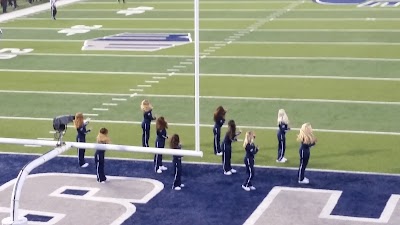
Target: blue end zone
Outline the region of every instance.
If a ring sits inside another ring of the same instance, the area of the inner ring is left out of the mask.
[[[47,222],[49,221],[54,217],[46,216],[31,214],[28,214],[24,216],[29,220],[27,221],[42,222]]]
[[[65,191],[60,194],[72,195],[83,196],[89,192],[90,191],[82,190],[70,189],[66,189]]]
[[[297,170],[256,168],[255,177],[253,184],[257,187],[256,191],[246,192],[242,190],[241,185],[245,178],[245,170],[242,166],[237,168],[238,174],[227,176],[223,175],[222,166],[212,165],[183,164],[183,175],[182,180],[186,187],[180,192],[171,190],[173,178],[173,171],[170,164],[166,164],[171,169],[162,174],[154,174],[152,162],[113,160],[106,158],[106,174],[116,176],[139,177],[151,178],[161,181],[165,186],[164,190],[146,204],[135,204],[137,212],[123,224],[157,224],[161,221],[165,224],[187,225],[222,224],[238,225],[243,224],[268,194],[271,189],[276,186],[299,187],[318,189],[339,190],[344,191],[332,214],[356,217],[379,218],[391,194],[400,194],[400,177],[394,176],[341,173],[307,171],[306,174],[312,183],[306,186],[302,186],[297,183]],[[58,157],[34,170],[34,173],[56,172],[66,173],[96,174],[93,161],[87,169],[77,168],[75,158]],[[17,177],[19,170],[27,163],[38,156],[10,155],[1,155],[0,166],[0,185]]]

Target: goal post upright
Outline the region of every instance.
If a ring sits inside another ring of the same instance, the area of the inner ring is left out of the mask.
[[[199,54],[200,49],[199,42],[199,0],[194,0],[194,77],[195,89],[194,87],[195,93],[195,151],[201,151],[200,148],[200,104],[199,100],[200,94],[200,82],[199,78],[200,74],[200,70],[199,64],[200,58]]]

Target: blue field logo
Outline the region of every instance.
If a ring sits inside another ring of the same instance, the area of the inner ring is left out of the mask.
[[[82,50],[100,50],[123,51],[155,51],[169,48],[173,47],[187,44],[192,42],[191,38],[190,33],[182,34],[156,33],[122,33],[118,34],[89,40],[85,40]]]
[[[400,0],[312,0],[315,2],[320,4],[329,5],[357,5],[357,7],[396,7],[400,6]]]

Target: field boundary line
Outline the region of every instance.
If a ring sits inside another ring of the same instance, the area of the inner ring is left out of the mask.
[[[37,13],[49,10],[50,8],[50,3],[45,3],[35,6],[33,6],[23,9],[3,14],[0,15],[0,22],[3,22],[16,19],[16,18],[20,18]],[[83,0],[62,0],[57,3],[57,7],[59,7],[63,6],[82,1]],[[50,14],[48,19],[47,17],[46,20],[50,20]]]
[[[400,45],[400,42],[358,42],[356,41],[352,42],[344,41],[340,42],[336,41],[335,42],[327,41],[296,41],[298,42],[290,41],[235,41],[234,45],[235,44],[240,45],[395,45],[393,46]],[[56,42],[73,43],[77,42],[78,43],[85,42],[85,40],[58,39],[2,39],[2,41],[17,42]],[[200,41],[200,43],[205,44],[221,44],[225,41]],[[39,54],[37,53],[31,53],[34,54]],[[203,50],[206,51],[207,49]],[[53,53],[56,54],[58,53]]]
[[[303,12],[318,12],[322,11],[331,12],[329,11],[336,12],[353,12],[357,9],[357,12],[382,11],[399,11],[399,9],[393,8],[389,8],[376,7],[372,8],[365,8],[343,9],[338,9],[340,8],[334,9],[295,9],[292,11]],[[234,12],[263,12],[274,11],[278,10],[278,8],[272,9],[271,8],[265,9],[256,8],[252,9],[227,9],[220,8],[216,9],[200,9],[200,12],[227,12],[225,11]],[[67,11],[78,12],[88,12],[92,11],[101,12],[115,12],[119,10],[117,9],[63,9],[63,12]],[[152,12],[187,12],[192,12],[195,10],[193,9],[180,9],[176,8],[178,9],[153,9]]]
[[[350,100],[340,99],[342,100],[334,99],[314,99],[284,98],[278,98],[256,97],[220,96],[200,96],[201,99],[222,99],[229,100],[262,101],[268,101],[303,102],[333,103],[358,104],[383,105],[400,105],[400,102],[386,101],[374,101],[354,100]],[[0,90],[0,94],[3,93],[26,94],[33,94],[56,95],[70,95],[93,96],[131,96],[131,94],[107,93],[76,92],[48,91],[39,91],[5,90]],[[173,95],[151,94],[140,94],[136,93],[135,96],[149,97],[164,98],[187,98],[192,99],[195,97],[192,95]],[[108,103],[108,105],[116,106],[116,104],[112,103]]]
[[[286,98],[277,98],[255,97],[244,97],[224,96],[200,96],[200,98],[205,99],[214,99],[237,100],[243,100],[266,101],[281,101],[304,102],[308,102],[331,103],[338,103],[359,104],[363,104],[384,105],[400,105],[400,102],[395,102],[375,101],[371,101],[351,100],[347,100],[325,99],[308,99]],[[196,96],[190,95],[170,95],[150,94],[137,94],[137,96],[151,97],[164,98],[193,98]]]
[[[375,61],[396,62],[400,61],[400,58],[371,58],[349,57],[345,56],[341,57],[334,56],[330,57],[308,56],[231,56],[223,55],[217,56],[207,55],[207,58],[222,59],[257,59],[264,60],[268,59],[275,60],[323,60],[330,61],[328,60],[337,61]],[[118,54],[90,54],[68,53],[64,54],[64,53],[59,54],[57,53],[27,53],[22,56],[54,56],[77,57],[133,57],[133,58],[137,57],[141,58],[145,57],[150,58],[154,58],[158,57],[163,58],[187,58],[186,61],[193,61],[193,56],[179,55],[140,55]],[[201,59],[205,58],[204,52],[201,58]]]
[[[315,168],[307,168],[307,171],[334,173],[356,174],[373,175],[391,176],[400,177],[400,174],[396,173],[373,172],[362,171],[344,170],[321,169]],[[116,157],[110,156],[106,159],[115,160],[130,161],[149,162],[153,163],[154,159],[146,159],[128,158]],[[278,166],[273,166],[255,165],[256,168],[276,169],[291,170],[298,170],[298,167]],[[28,155],[37,156],[44,155],[41,153],[16,152],[10,152],[0,151],[0,154],[7,155]],[[185,164],[189,164],[210,165],[216,165],[220,166],[220,163],[207,162],[189,161],[185,161]],[[59,155],[56,157],[72,158],[76,158],[76,155]],[[233,166],[240,167],[245,167],[245,165],[232,163]],[[89,158],[93,159],[93,156],[85,156],[85,158]]]
[[[295,78],[300,79],[322,79],[345,80],[353,80],[376,81],[400,81],[400,78],[380,77],[363,77],[333,76],[305,75],[292,75],[256,74],[229,74],[207,73],[201,73],[200,76],[207,77],[236,77],[259,78],[274,78],[291,79]],[[0,71],[5,72],[11,72],[34,73],[52,73],[83,74],[107,74],[130,75],[151,76],[158,75],[165,75],[168,73],[152,72],[125,72],[103,71],[81,71],[59,70],[32,70],[10,69],[0,69]],[[175,73],[175,76],[186,76],[193,77],[193,73]],[[167,79],[164,77],[155,77],[158,79]]]
[[[206,4],[225,4],[223,3],[242,4],[244,3],[249,4],[259,4],[278,3],[292,3],[297,1],[295,0],[284,0],[280,1],[204,1],[201,3]],[[150,3],[159,4],[193,4],[193,2],[183,1],[152,1]],[[116,4],[113,2],[96,2],[92,1],[88,2],[82,1],[84,2],[80,2],[80,4]],[[145,1],[139,1],[134,3],[147,3],[147,4],[150,2]]]
[[[314,131],[328,133],[340,133],[361,134],[384,135],[400,136],[400,132],[396,132],[374,131],[352,130],[343,130],[321,129],[313,129]],[[39,121],[53,121],[53,118],[49,118],[27,117],[18,117],[4,116],[0,116],[0,119],[9,120],[16,120]],[[131,121],[109,120],[98,120],[92,119],[91,122],[96,123],[122,124],[130,124],[141,125],[142,121]],[[252,126],[250,125],[238,125],[237,127],[245,129],[271,130],[277,130],[277,127]],[[171,122],[167,123],[172,126],[193,127],[195,126],[195,124],[185,123],[177,123]],[[200,127],[208,127],[210,128],[214,126],[213,124],[200,124]],[[291,130],[299,131],[299,128],[291,128]],[[228,125],[223,125],[225,129]]]
[[[276,29],[270,28],[272,29],[258,29],[252,32],[350,32],[348,33],[355,32],[378,32],[378,33],[382,32],[395,33],[400,32],[400,29],[283,29],[285,28],[280,29]],[[168,28],[101,28],[97,30],[93,30],[93,32],[98,31],[128,31],[132,30],[147,31],[191,31],[194,29]],[[59,28],[34,27],[4,27],[1,29],[6,30],[8,29],[13,30],[59,30],[66,29],[61,27]],[[226,29],[220,28],[222,29],[199,29],[200,31],[219,32],[224,32],[239,31],[243,29]]]

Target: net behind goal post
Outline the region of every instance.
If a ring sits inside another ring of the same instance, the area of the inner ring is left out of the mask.
[[[33,145],[39,145],[43,146],[54,147],[54,149],[37,158],[23,167],[20,171],[13,189],[10,206],[10,216],[2,220],[2,225],[28,225],[28,219],[19,215],[19,202],[23,185],[27,177],[32,170],[50,160],[67,151],[72,148],[92,149],[114,151],[137,152],[155,154],[178,155],[187,156],[202,157],[203,153],[200,149],[200,126],[199,85],[199,15],[199,0],[194,0],[194,63],[195,67],[194,71],[195,99],[195,150],[187,150],[183,149],[179,150],[173,149],[166,149],[147,147],[132,146],[111,144],[86,143],[78,142],[65,142],[29,139],[7,138],[0,138],[0,144]]]

